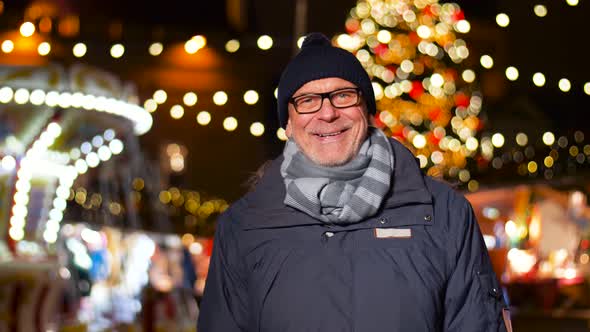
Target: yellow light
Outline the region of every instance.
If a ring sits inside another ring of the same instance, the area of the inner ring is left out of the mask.
[[[151,56],[157,56],[161,54],[163,50],[163,44],[158,42],[155,42],[150,45],[148,50]]]
[[[472,83],[475,79],[475,72],[472,70],[468,69],[463,71],[462,76],[463,80],[468,83]]]
[[[492,57],[488,55],[482,55],[480,59],[480,63],[484,68],[489,69],[493,67],[494,63],[494,62]]]
[[[537,171],[538,167],[537,163],[534,161],[530,161],[527,166],[529,173],[535,173]]]
[[[275,88],[274,92],[273,93],[273,94],[276,100],[277,98],[278,100],[278,88]],[[589,86],[590,88],[590,84],[588,84]]]
[[[144,103],[144,107],[148,112],[152,113],[156,111],[158,106],[157,102],[155,100],[151,99],[147,99]]]
[[[79,43],[75,44],[72,50],[74,55],[74,56],[79,58],[84,56],[86,54],[87,50],[87,48],[85,44],[83,43]]]
[[[273,40],[270,36],[266,35],[263,35],[258,38],[257,43],[258,47],[263,50],[267,50],[271,48],[273,44]]]
[[[460,181],[464,182],[468,182],[470,179],[470,172],[467,170],[461,170],[459,173],[459,177]]]
[[[187,92],[183,97],[183,101],[186,106],[193,106],[197,103],[198,99],[197,95],[193,92]]]
[[[158,89],[160,90],[155,91],[153,95],[153,99],[159,104],[164,104],[167,99],[167,94],[164,90]]]
[[[197,114],[197,121],[200,125],[204,126],[210,123],[211,121],[211,115],[209,112],[205,111],[202,111]]]
[[[441,74],[436,73],[431,76],[430,82],[433,86],[438,87],[442,87],[444,83],[444,79]]]
[[[259,96],[257,92],[253,90],[250,90],[246,91],[243,97],[246,104],[253,105],[257,103],[259,99]]]
[[[511,81],[514,81],[518,79],[519,75],[517,68],[511,66],[507,68],[506,69],[505,73],[507,78]]]
[[[9,231],[9,234],[12,239],[16,241],[19,241],[23,239],[24,237],[24,230],[21,228],[17,228],[11,227]]]
[[[233,53],[239,50],[240,46],[240,42],[238,40],[234,39],[231,40],[229,40],[225,45],[226,52]]]
[[[504,136],[502,134],[498,133],[497,133],[492,136],[492,145],[493,143],[494,147],[499,148],[503,146],[505,142]]]
[[[303,42],[305,40],[305,36],[301,36],[303,37],[299,37],[297,41],[297,45],[300,50],[301,46],[302,48]]]
[[[590,95],[590,82],[588,82],[584,84],[584,92],[588,95]]]
[[[377,35],[377,38],[380,43],[386,44],[390,42],[392,37],[390,31],[386,30],[380,30]]]
[[[468,183],[468,189],[470,192],[474,192],[478,190],[479,188],[479,182],[475,180],[470,180]]]
[[[416,148],[421,149],[425,147],[427,142],[425,137],[423,135],[419,134],[418,134],[416,135],[415,135],[412,141],[413,144]]]
[[[14,94],[14,97],[15,103],[20,104],[24,104],[28,102],[29,98],[30,95],[28,90],[23,88],[19,89],[17,89]]]
[[[524,133],[518,133],[516,136],[516,141],[519,146],[525,146],[528,142],[528,138],[526,134]]]
[[[469,22],[466,20],[461,20],[457,22],[455,28],[458,32],[463,33],[467,33],[469,32],[471,27]]]
[[[416,31],[419,37],[423,39],[428,39],[430,36],[431,38],[432,33],[431,29],[427,26],[423,25],[420,25],[417,29]],[[391,39],[391,35],[390,38],[388,39]],[[386,42],[385,42],[383,43],[388,43]]]
[[[477,139],[473,137],[469,137],[466,141],[465,146],[466,144],[466,148],[470,151],[476,151],[479,145],[479,144]]]
[[[228,99],[228,95],[223,91],[217,91],[213,96],[213,101],[216,105],[221,106],[227,103]]]
[[[566,0],[567,4],[571,6],[575,6],[578,5],[579,1],[577,0]]]
[[[250,131],[252,135],[258,137],[264,134],[265,128],[263,124],[259,122],[254,122],[250,127]]]
[[[544,74],[538,72],[533,75],[533,83],[538,87],[543,87],[546,81]]]
[[[382,86],[377,82],[372,82],[372,84],[374,95],[376,100],[379,100],[383,98],[384,94],[384,92]]]
[[[279,128],[276,133],[277,137],[282,141],[286,141],[288,138],[284,129],[283,128]]]
[[[585,253],[580,256],[580,263],[583,264],[587,264],[590,260],[590,256],[587,254]]]
[[[516,225],[513,220],[508,220],[505,225],[505,231],[508,236],[508,237],[512,238],[516,236],[517,234],[517,229]]]
[[[164,204],[168,204],[170,201],[172,197],[170,196],[172,196],[169,191],[161,191],[159,195],[159,197],[160,201]]]
[[[29,37],[33,35],[36,29],[34,24],[30,22],[24,22],[20,27],[20,34],[25,37]]]
[[[580,152],[578,147],[576,146],[571,146],[569,150],[569,152],[572,157],[576,157],[579,153]]]
[[[184,108],[180,105],[173,105],[170,110],[170,114],[172,118],[177,119],[179,119],[183,117],[184,113]]]
[[[43,56],[45,56],[49,54],[51,50],[51,45],[47,42],[44,42],[40,43],[37,49],[39,54]]]
[[[534,13],[539,17],[545,17],[547,14],[547,8],[543,5],[535,5],[534,8]]]
[[[430,156],[430,157],[434,164],[439,164],[443,162],[444,161],[444,157],[442,153],[443,152],[438,151],[434,151]]]
[[[185,246],[187,246],[191,245],[194,241],[195,240],[193,235],[188,233],[187,233],[182,236],[181,241]]]
[[[425,168],[428,164],[428,158],[425,156],[421,154],[417,155],[417,157],[418,161],[419,159],[420,168]]]
[[[565,78],[561,78],[558,84],[560,90],[564,92],[566,92],[570,91],[571,87],[571,84],[569,80]]]
[[[509,17],[508,15],[504,13],[501,13],[496,16],[496,23],[501,27],[506,27],[509,25],[510,21]]]
[[[194,54],[201,49],[206,45],[206,39],[202,36],[198,35],[193,37],[185,43],[184,47],[185,51],[189,54]]]
[[[230,116],[230,117],[225,118],[223,122],[223,126],[226,131],[233,131],[237,128],[238,124],[238,122],[236,118]]]
[[[119,58],[124,55],[125,50],[124,46],[121,44],[115,44],[111,47],[110,52],[111,56],[114,58]]]
[[[545,145],[549,146],[553,145],[555,141],[555,137],[553,133],[549,132],[545,132],[543,135],[542,139]]]
[[[1,46],[2,51],[5,53],[11,53],[14,49],[14,43],[10,40],[4,40]]]

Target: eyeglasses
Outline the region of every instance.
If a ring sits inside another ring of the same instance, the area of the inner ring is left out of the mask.
[[[361,90],[358,88],[354,88],[343,88],[324,93],[311,93],[305,94],[291,98],[289,102],[294,106],[295,110],[298,114],[308,114],[317,112],[322,108],[324,98],[328,98],[332,106],[340,109],[358,105],[360,101]]]

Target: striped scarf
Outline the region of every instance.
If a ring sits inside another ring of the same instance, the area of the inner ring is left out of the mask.
[[[345,165],[334,167],[326,167],[315,164],[306,157],[292,140],[287,141],[283,152],[284,158],[280,169],[286,186],[286,195],[284,203],[326,223],[338,223],[343,224],[357,222],[374,215],[378,210],[390,188],[391,178],[394,167],[393,151],[387,138],[382,131],[376,128],[370,127],[368,139],[363,143],[357,156]]]

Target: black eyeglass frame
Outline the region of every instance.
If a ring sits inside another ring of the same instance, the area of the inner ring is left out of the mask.
[[[358,106],[361,102],[362,96],[362,90],[357,87],[346,87],[323,93],[308,93],[300,95],[295,97],[291,97],[288,101],[291,105],[292,104],[295,110],[299,114],[311,114],[316,113],[322,108],[324,99],[327,98],[332,106],[337,109],[342,109],[354,106]],[[300,112],[297,108],[295,103],[296,99],[298,99],[307,96],[320,96],[321,100],[319,106],[316,111],[304,112]],[[343,106],[337,106],[333,104],[331,97],[339,92],[348,90],[352,90],[356,91],[357,95],[357,101],[351,105]]]

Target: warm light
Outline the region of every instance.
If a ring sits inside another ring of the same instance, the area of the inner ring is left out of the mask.
[[[98,153],[92,152],[90,152],[86,157],[85,159],[88,166],[92,168],[96,167],[100,163],[100,159],[97,154]]]
[[[518,231],[515,222],[511,220],[508,220],[505,224],[505,231],[508,236],[508,237],[513,238],[517,236],[518,235]]]
[[[257,43],[258,47],[263,50],[267,50],[271,48],[273,44],[273,40],[270,36],[266,35],[263,35],[258,38]]]
[[[14,49],[14,43],[10,40],[6,40],[2,43],[1,48],[4,53],[9,53],[13,51]]]
[[[518,79],[519,75],[517,68],[511,66],[507,68],[505,72],[506,76],[510,81],[514,81]]]
[[[416,135],[415,135],[412,141],[413,145],[417,148],[420,149],[425,147],[427,142],[425,137],[423,135],[419,134],[418,134]]]
[[[545,145],[550,146],[555,143],[555,137],[553,133],[549,132],[545,132],[542,138]]]
[[[558,84],[560,90],[564,92],[566,92],[570,91],[571,87],[571,84],[569,80],[565,78],[561,78]]]
[[[386,44],[390,42],[392,38],[391,32],[387,30],[380,30],[377,35],[377,38],[380,43]],[[430,34],[430,30],[429,28],[424,26],[429,32]],[[421,37],[424,38],[428,38],[426,37]]]
[[[209,124],[211,120],[211,116],[209,112],[205,111],[202,111],[198,113],[197,118],[197,122],[201,125],[203,126]]]
[[[124,55],[125,50],[124,46],[121,44],[116,44],[111,47],[110,53],[113,58],[119,58]]]
[[[179,119],[183,117],[184,113],[184,108],[180,105],[173,105],[170,110],[170,114],[172,118],[177,119]]]
[[[466,148],[470,151],[476,151],[479,145],[478,141],[477,139],[473,137],[469,137],[466,141],[465,144]]]
[[[197,95],[193,92],[187,92],[183,97],[183,101],[186,106],[193,106],[197,103],[198,99]]]
[[[148,50],[151,56],[157,56],[161,54],[163,50],[163,44],[158,42],[155,42],[150,45]]]
[[[33,105],[37,105],[38,106],[43,104],[45,100],[45,93],[43,90],[37,89],[33,91],[32,91],[30,95],[30,101]]]
[[[144,103],[144,107],[147,111],[151,113],[156,111],[158,106],[158,103],[153,99],[147,99]]]
[[[105,161],[109,160],[110,159],[112,155],[112,151],[106,146],[105,147],[104,145],[99,148],[98,149],[97,153],[100,160]]]
[[[524,133],[518,133],[516,136],[516,141],[519,146],[526,146],[526,145],[528,142],[528,138],[526,134]]]
[[[297,46],[300,50],[301,46],[302,48],[303,42],[305,40],[305,36],[302,36],[298,38],[297,42]]]
[[[506,27],[509,25],[510,21],[509,17],[508,15],[504,13],[501,13],[496,16],[496,23],[501,27]]]
[[[155,91],[153,95],[153,99],[159,104],[164,104],[167,99],[167,93],[163,90],[160,89],[160,90]]]
[[[186,42],[184,46],[185,50],[188,54],[194,54],[204,47],[206,44],[206,38],[200,35],[196,35],[198,36],[193,36],[191,39]]]
[[[502,134],[498,133],[497,133],[492,136],[492,145],[493,143],[494,147],[499,148],[503,146],[505,142],[504,136]]]
[[[475,79],[475,72],[472,70],[468,69],[464,71],[463,70],[462,76],[463,80],[468,83],[472,83]]]
[[[590,82],[588,82],[584,84],[584,92],[588,95],[590,95]]]
[[[422,25],[420,25],[416,30],[417,33],[419,37],[423,39],[427,39],[432,35],[432,31],[431,30],[428,26]],[[391,36],[388,38],[391,39]],[[383,42],[383,43],[387,43],[388,41],[387,42]]]
[[[221,106],[225,104],[228,100],[228,95],[223,91],[217,91],[213,96],[213,101],[216,105]]]
[[[254,136],[258,137],[264,134],[265,129],[263,124],[259,122],[254,122],[250,127],[250,133]]]
[[[79,43],[75,44],[72,50],[74,55],[74,56],[79,58],[84,56],[86,54],[87,50],[87,48],[85,44],[83,43]]]
[[[191,254],[196,255],[198,255],[202,254],[203,250],[203,245],[198,242],[192,242],[194,243],[190,244],[189,250]]]
[[[13,156],[7,155],[2,158],[1,163],[2,168],[7,171],[12,171],[16,166],[16,160]]]
[[[39,54],[42,56],[45,56],[49,54],[51,50],[51,45],[47,42],[44,42],[40,43],[37,49]]]
[[[523,274],[529,272],[533,267],[536,264],[537,260],[536,256],[531,252],[514,248],[512,248],[508,253],[508,259],[510,263],[510,266],[513,271],[518,274]]]
[[[538,72],[533,75],[533,82],[536,86],[541,87],[545,84],[546,80],[544,74]]]
[[[577,0],[566,0],[567,4],[571,6],[575,6],[578,5],[579,1]]]
[[[279,128],[276,133],[277,137],[282,141],[285,141],[289,138],[286,135],[285,129],[281,128]]]
[[[469,22],[466,20],[461,20],[457,22],[455,28],[458,32],[463,33],[467,33],[469,32],[471,27]]]
[[[538,166],[536,162],[534,161],[530,161],[527,166],[529,173],[534,173],[538,170]]]
[[[111,149],[112,153],[116,155],[120,154],[123,150],[124,146],[122,142],[118,139],[113,139],[109,144],[109,148]]]
[[[20,27],[20,34],[25,37],[29,37],[33,35],[36,29],[34,24],[30,22],[24,22]]]
[[[14,97],[15,103],[20,104],[24,104],[28,102],[29,98],[29,92],[27,89],[21,88],[22,89],[17,89],[14,94]]]
[[[246,91],[243,97],[246,104],[253,105],[257,103],[259,99],[259,96],[257,92],[253,90],[250,90]]]
[[[224,129],[231,132],[232,131],[233,131],[237,128],[238,124],[238,122],[236,118],[230,116],[224,119],[223,124]]]
[[[240,46],[240,42],[238,40],[234,39],[231,40],[229,40],[225,45],[226,52],[233,53],[239,50]]]
[[[552,158],[554,157],[548,156],[544,158],[544,164],[547,168],[551,168],[554,164],[554,159]]]
[[[534,8],[534,13],[539,17],[543,17],[547,15],[547,8],[543,5],[535,5]]]
[[[492,57],[488,55],[482,55],[480,59],[480,63],[484,68],[489,69],[493,67],[494,63],[494,62]]]

